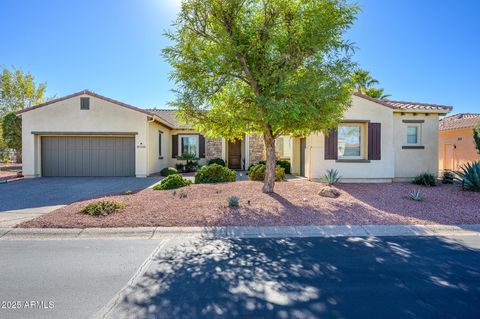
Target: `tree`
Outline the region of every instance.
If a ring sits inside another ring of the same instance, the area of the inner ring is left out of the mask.
[[[16,150],[17,156],[17,163],[21,163],[22,141],[21,122],[21,118],[17,116],[12,112],[4,116],[2,123],[3,137],[4,142],[7,147]]]
[[[365,94],[368,90],[368,89],[373,87],[373,85],[379,84],[379,81],[373,78],[368,71],[360,69],[354,71],[352,76],[352,80],[354,84],[355,88],[358,93]]]
[[[174,44],[162,50],[164,55],[173,68],[171,75],[178,87],[176,100],[170,103],[178,109],[177,116],[185,122],[190,122],[196,128],[210,137],[224,137],[230,140],[241,139],[244,134],[256,133],[263,136],[266,155],[266,175],[262,191],[268,193],[273,192],[275,179],[275,140],[282,135],[306,135],[316,131],[326,132],[337,125],[346,109],[350,106],[352,87],[350,76],[355,65],[351,60],[352,45],[341,37],[354,22],[358,7],[343,0],[184,0],[173,30],[165,34]]]
[[[477,151],[480,155],[480,121],[475,127],[473,130],[475,144],[476,144]]]
[[[44,96],[46,88],[46,83],[41,83],[37,85],[33,76],[30,72],[25,73],[19,69],[13,68],[13,72],[5,68],[0,75],[0,124],[3,129],[2,135],[4,144],[8,147],[16,150],[17,156],[17,162],[21,162],[21,118],[15,119],[15,112],[34,105],[41,103],[45,101]],[[1,145],[1,137],[0,142]]]
[[[379,99],[384,100],[391,96],[390,94],[386,94],[384,93],[384,89],[380,89],[373,87],[369,88],[365,91],[365,94],[371,97]]]

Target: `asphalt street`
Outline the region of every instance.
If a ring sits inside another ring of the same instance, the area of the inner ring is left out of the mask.
[[[186,238],[178,236],[165,241],[143,240],[76,240],[4,241],[0,242],[0,301],[54,301],[53,309],[0,309],[0,318],[174,318],[480,318],[480,236],[455,237],[451,239],[432,237],[370,237],[215,239]]]

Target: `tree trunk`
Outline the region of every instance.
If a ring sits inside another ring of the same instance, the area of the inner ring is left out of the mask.
[[[265,193],[274,193],[274,186],[276,174],[276,163],[275,144],[275,140],[272,136],[264,135],[264,139],[266,154],[266,168],[264,184],[262,190]]]

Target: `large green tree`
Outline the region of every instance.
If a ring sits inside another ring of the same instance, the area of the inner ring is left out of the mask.
[[[306,135],[315,131],[326,131],[336,125],[350,105],[352,88],[350,76],[355,66],[351,59],[352,45],[343,39],[343,35],[352,25],[360,8],[344,0],[184,0],[173,30],[166,34],[173,44],[162,52],[173,68],[171,76],[178,86],[176,101],[171,103],[179,109],[178,116],[209,136],[221,136],[231,140],[242,138],[245,133],[256,133],[263,136],[267,162],[266,174],[263,191],[268,193],[273,192],[275,179],[275,139],[281,135]]]
[[[24,73],[22,70],[14,68],[11,70],[4,68],[0,75],[0,120],[3,130],[2,134],[3,142],[7,147],[15,149],[17,153],[17,161],[21,161],[21,118],[15,118],[15,112],[34,105],[44,102],[45,98],[46,83],[36,84],[33,75],[29,72]]]

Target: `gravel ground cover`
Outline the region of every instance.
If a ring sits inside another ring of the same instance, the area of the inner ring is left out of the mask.
[[[233,183],[193,185],[176,190],[158,191],[151,189],[145,189],[131,195],[112,195],[107,198],[124,201],[126,208],[121,212],[103,217],[93,217],[78,213],[84,206],[96,199],[77,202],[35,219],[22,223],[17,227],[58,227],[63,228],[80,227],[125,227],[148,226],[256,226],[293,225],[333,225],[392,224],[473,224],[480,223],[480,193],[467,192],[451,185],[441,185],[434,187],[422,187],[408,183],[376,184],[341,184],[337,186],[341,193],[340,197],[333,199],[319,196],[318,192],[324,185],[303,180],[291,180],[275,184],[276,193],[270,195],[261,193],[262,182],[242,181]],[[418,188],[425,197],[424,201],[418,202],[408,199],[408,193]],[[240,200],[240,207],[228,207],[227,200],[229,196],[238,196]]]
[[[22,169],[21,164],[11,163],[6,164],[2,163],[1,165],[0,163],[0,181],[4,181],[10,179],[17,178],[17,171],[21,170]]]

